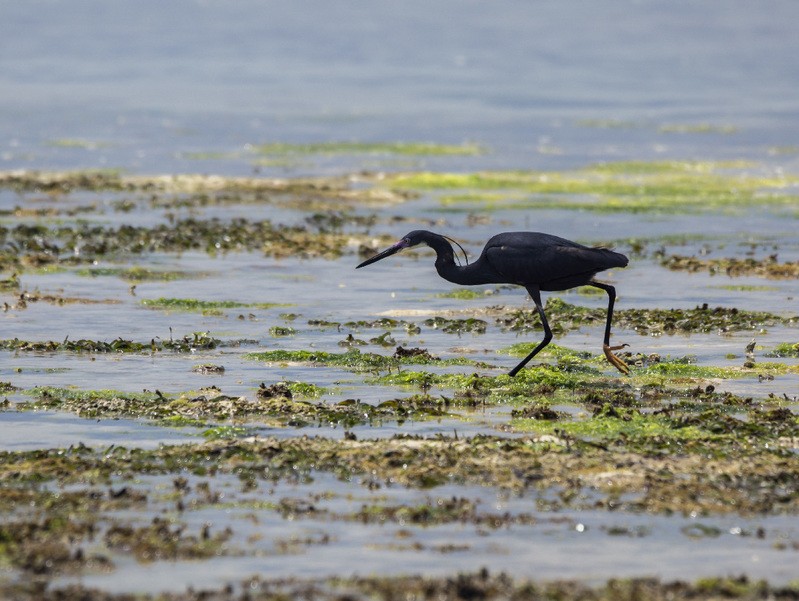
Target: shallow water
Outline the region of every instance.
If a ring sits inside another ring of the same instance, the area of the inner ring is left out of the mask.
[[[665,156],[713,158],[755,155],[768,161],[768,149],[795,145],[798,123],[794,99],[799,77],[791,59],[799,48],[792,26],[799,10],[791,0],[772,0],[761,7],[739,0],[719,8],[710,2],[599,2],[588,6],[460,3],[444,2],[431,6],[418,0],[389,8],[348,2],[331,5],[311,0],[301,10],[291,4],[182,0],[167,7],[150,0],[134,11],[125,5],[97,7],[91,0],[66,4],[38,0],[2,7],[0,69],[0,132],[4,140],[3,159],[7,166],[56,168],[110,166],[141,172],[247,172],[247,161],[191,161],[185,153],[241,152],[247,144],[336,140],[418,140],[457,143],[467,139],[491,147],[491,155],[477,159],[430,161],[431,166],[523,168],[580,165],[594,161]],[[355,171],[370,157],[323,157],[319,163],[293,165],[290,173]],[[735,135],[658,133],[660,126],[698,124],[739,128]],[[59,140],[88,140],[86,148],[54,144]],[[796,165],[796,156],[778,158]]]
[[[570,170],[601,162],[667,160],[750,160],[744,169],[771,175],[799,173],[799,87],[797,22],[799,5],[788,0],[763,3],[645,2],[558,4],[418,2],[366,7],[358,3],[148,2],[136,6],[37,0],[0,6],[0,171],[110,168],[145,175],[188,173],[289,178],[403,171]],[[355,238],[339,259],[271,258],[256,251],[156,253],[111,257],[95,265],[23,272],[19,289],[0,292],[9,309],[0,315],[2,340],[168,340],[204,331],[228,344],[212,350],[127,354],[0,351],[0,378],[18,388],[4,393],[12,407],[0,413],[0,450],[14,451],[75,446],[153,448],[201,440],[200,427],[166,427],[142,420],[83,419],[60,411],[13,412],[35,386],[177,394],[216,385],[226,395],[252,398],[261,382],[301,381],[324,387],[323,404],[355,399],[372,405],[420,392],[417,388],[373,384],[368,374],[298,363],[263,363],[243,357],[251,351],[309,349],[339,353],[348,333],[368,341],[383,329],[311,326],[308,320],[353,321],[389,316],[417,323],[448,312],[469,316],[494,305],[533,308],[524,291],[487,286],[485,297],[465,300],[441,296],[457,288],[436,276],[428,249],[356,271],[358,242]],[[119,553],[113,573],[80,575],[80,583],[113,591],[146,591],[223,586],[256,574],[266,577],[402,573],[447,574],[483,567],[538,579],[570,578],[598,583],[612,577],[656,576],[669,580],[743,574],[781,584],[795,579],[797,529],[792,516],[667,517],[618,512],[538,510],[530,494],[516,499],[493,489],[446,486],[431,492],[396,488],[375,491],[322,474],[311,484],[277,483],[260,501],[332,493],[318,506],[341,513],[376,500],[411,505],[450,495],[480,498],[480,509],[531,514],[532,522],[485,531],[468,522],[423,527],[286,516],[269,509],[202,507],[180,516],[193,529],[231,524],[243,554],[198,561],[140,563]],[[683,212],[615,212],[492,207],[477,202],[443,203],[433,192],[400,204],[356,207],[351,214],[375,217],[375,225],[345,224],[348,233],[396,237],[420,227],[452,234],[476,258],[485,240],[499,231],[525,229],[555,233],[586,243],[612,244],[632,257],[630,267],[602,275],[618,289],[617,309],[730,307],[789,316],[799,314],[797,281],[668,271],[651,251],[715,257],[779,256],[780,261],[799,260],[795,206]],[[78,191],[61,196],[0,190],[0,225],[89,223],[149,226],[186,218],[267,220],[287,226],[304,225],[313,212],[285,202],[242,202],[157,208],[135,193]],[[256,435],[382,438],[400,434],[427,436],[525,436],[507,428],[511,406],[455,409],[444,417],[354,425],[316,424],[298,428],[250,420]],[[613,341],[628,343],[634,353],[685,356],[701,366],[739,367],[753,338],[758,362],[777,344],[799,340],[799,323],[755,331],[650,337],[616,326]],[[488,319],[487,333],[454,335],[426,326],[417,335],[394,329],[396,345],[423,347],[442,359],[466,356],[489,366],[444,366],[430,371],[503,374],[520,360],[504,352],[512,343],[537,341],[539,333],[517,336]],[[476,156],[404,156],[390,153],[340,152],[260,156],[254,146],[273,142],[321,143],[334,141],[476,143],[486,151]],[[702,381],[741,396],[796,398],[799,379],[795,373],[761,381],[756,375]],[[270,308],[241,306],[212,313],[151,309],[142,302],[163,297],[278,304]],[[135,267],[185,272],[185,278],[134,283],[113,275],[88,276],[81,268]],[[603,331],[597,325],[557,335],[558,345],[598,355]],[[64,304],[42,301],[15,308],[20,291],[80,300]],[[607,297],[570,292],[556,295],[573,304],[603,308]],[[224,375],[205,375],[192,369],[203,362],[223,365]],[[171,483],[143,478],[137,484],[161,492]],[[155,511],[134,511],[116,516],[147,522]],[[48,217],[14,214],[19,208],[59,211]],[[363,351],[390,355],[394,348],[369,343]],[[289,324],[296,333],[278,338],[269,329]],[[633,240],[646,241],[645,256],[633,255]],[[237,482],[214,482],[233,491]],[[433,387],[434,397],[453,392]]]
[[[154,593],[163,590],[181,591],[190,586],[210,588],[222,581],[238,581],[257,572],[265,578],[279,579],[289,573],[301,578],[395,575],[411,573],[440,576],[488,567],[491,571],[541,580],[560,579],[577,579],[591,583],[603,582],[609,572],[621,577],[659,577],[669,581],[710,574],[747,574],[753,578],[767,578],[774,582],[788,582],[795,578],[795,551],[775,549],[773,543],[752,540],[728,533],[737,528],[768,527],[786,537],[797,537],[790,521],[769,519],[758,521],[703,521],[702,526],[720,529],[722,533],[713,540],[693,540],[680,533],[678,524],[649,519],[640,520],[623,518],[612,521],[612,527],[648,530],[643,540],[635,535],[609,535],[600,528],[608,528],[606,516],[597,516],[595,520],[583,514],[578,524],[566,517],[564,523],[515,528],[500,535],[476,533],[472,526],[449,526],[429,528],[407,541],[404,534],[384,529],[375,533],[356,529],[346,533],[344,528],[267,524],[270,536],[302,540],[330,536],[334,544],[305,547],[298,555],[271,555],[245,560],[222,558],[208,562],[208,570],[198,571],[195,562],[122,565],[116,576],[92,576],[82,579],[83,584],[117,592],[140,591]],[[371,543],[375,534],[386,539],[400,538],[399,544],[386,543],[390,547],[407,545],[407,550],[385,549]],[[587,532],[577,533],[576,526],[586,527]],[[453,545],[454,551],[440,550]],[[347,561],[342,563],[342,553],[346,553]],[[696,565],[711,567],[708,571]]]
[[[369,525],[304,515],[288,516],[257,509],[201,510],[192,512],[186,524],[190,532],[212,523],[214,531],[231,524],[238,533],[242,521],[251,525],[228,544],[250,546],[251,558],[223,557],[210,560],[199,573],[196,562],[184,561],[143,564],[123,563],[114,574],[83,576],[83,584],[117,592],[175,590],[212,587],[221,579],[236,583],[255,573],[272,580],[291,574],[303,578],[341,577],[416,573],[434,577],[486,568],[514,576],[547,580],[568,578],[600,584],[609,572],[621,577],[643,576],[674,580],[714,574],[733,575],[745,573],[754,578],[767,578],[775,582],[788,582],[795,577],[796,551],[789,546],[799,538],[795,522],[791,517],[722,517],[662,516],[584,511],[539,512],[528,496],[516,497],[488,488],[444,486],[426,494],[398,487],[369,492],[363,488],[321,477],[312,485],[278,484],[256,495],[261,502],[295,499],[314,506],[316,511],[348,514],[367,504],[412,506],[445,502],[452,497],[475,499],[477,511],[509,517],[520,515],[524,522],[496,528],[459,522],[427,526],[393,521]],[[315,497],[320,490],[328,491],[325,499]],[[235,498],[236,490],[228,490],[228,496]]]
[[[190,430],[186,428],[171,431],[165,428],[132,420],[88,420],[60,412],[50,412],[39,411],[31,413],[16,413],[6,412],[0,413],[0,429],[3,433],[2,449],[10,451],[23,451],[47,448],[65,448],[82,443],[88,446],[100,448],[116,445],[148,449],[153,449],[164,444],[178,444],[201,440],[199,434],[193,437]]]

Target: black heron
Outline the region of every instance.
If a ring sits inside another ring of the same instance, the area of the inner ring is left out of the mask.
[[[409,233],[391,247],[362,262],[356,268],[364,267],[394,254],[406,248],[425,243],[436,252],[435,268],[442,278],[459,285],[509,284],[524,286],[534,302],[544,328],[544,340],[508,374],[513,377],[539,352],[552,340],[552,334],[541,301],[541,291],[561,291],[584,285],[594,286],[605,291],[609,298],[603,345],[603,351],[609,363],[625,374],[630,373],[627,364],[612,352],[628,345],[610,346],[611,325],[616,293],[613,286],[594,280],[596,273],[615,267],[625,267],[629,262],[625,255],[600,247],[588,247],[554,235],[536,232],[508,232],[495,235],[486,244],[479,258],[472,263],[462,266],[456,265],[454,251],[449,238],[426,230],[416,230]]]

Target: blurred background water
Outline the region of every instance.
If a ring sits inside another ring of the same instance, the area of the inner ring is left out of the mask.
[[[791,0],[709,2],[641,0],[583,2],[455,1],[386,3],[299,1],[145,0],[140,2],[76,0],[0,1],[0,168],[116,167],[131,171],[247,171],[246,162],[191,162],[186,153],[238,151],[250,143],[420,140],[441,143],[477,142],[492,152],[472,161],[459,159],[458,167],[561,168],[598,160],[659,157],[700,158],[755,156],[765,160],[778,149],[795,146],[799,137],[799,38],[796,34],[799,5]],[[298,168],[307,171],[339,171],[353,166],[343,159]]]

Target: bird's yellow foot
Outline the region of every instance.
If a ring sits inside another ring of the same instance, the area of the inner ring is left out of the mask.
[[[622,373],[626,375],[630,375],[630,370],[627,364],[620,358],[613,353],[613,351],[622,349],[630,345],[624,344],[613,347],[603,344],[603,351],[609,363],[615,367]]]

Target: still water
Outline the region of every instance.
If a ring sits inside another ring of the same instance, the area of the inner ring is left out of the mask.
[[[0,3],[0,146],[3,168],[61,168],[105,166],[144,172],[239,172],[249,166],[185,161],[185,153],[238,151],[247,145],[270,142],[389,141],[477,142],[491,149],[490,155],[457,163],[457,167],[560,168],[595,161],[662,156],[712,158],[766,157],[769,148],[791,146],[798,139],[799,39],[794,33],[799,7],[790,0],[711,2],[622,1],[542,3],[414,0],[402,3],[239,1],[113,2],[36,0]],[[737,135],[663,135],[658,128],[699,124],[735,128]],[[96,144],[79,150],[54,145],[53,141],[80,139]],[[341,159],[296,169],[336,171]]]
[[[121,2],[40,0],[0,2],[0,170],[114,169],[140,174],[199,173],[288,177],[338,175],[367,171],[515,169],[563,170],[605,161],[677,159],[753,161],[768,173],[799,172],[799,112],[799,4],[791,0],[710,2],[650,1],[529,3],[512,0],[378,3],[196,0]],[[292,365],[267,367],[241,358],[246,351],[278,348],[338,351],[342,333],[303,327],[308,318],[342,321],[452,309],[456,301],[438,295],[453,288],[434,274],[427,255],[356,273],[353,253],[333,261],[265,258],[258,253],[147,255],[140,264],[198,274],[196,278],[136,285],[111,277],[81,278],[72,271],[22,274],[23,288],[104,302],[61,306],[39,303],[1,316],[3,340],[154,339],[206,330],[223,339],[247,339],[249,346],[176,357],[1,353],[0,378],[24,390],[41,385],[179,392],[214,383],[230,395],[251,395],[261,381],[302,380],[329,387],[328,402],[352,398],[378,403],[398,391],[364,383],[345,370]],[[459,524],[414,529],[421,552],[373,544],[376,530],[392,541],[389,529],[324,522],[291,523],[269,511],[260,511],[262,544],[254,558],[217,558],[211,571],[195,562],[143,565],[121,561],[117,573],[84,581],[111,590],[139,590],[144,577],[153,591],[195,584],[214,587],[258,572],[268,577],[358,573],[341,556],[356,560],[366,574],[390,564],[399,572],[445,573],[487,565],[524,577],[602,580],[616,575],[684,578],[745,573],[783,583],[795,578],[796,552],[788,543],[798,537],[792,518],[708,518],[719,535],[696,541],[689,518],[594,514],[536,515],[537,523],[484,534]],[[581,241],[656,240],[677,233],[726,246],[728,254],[743,255],[746,242],[779,245],[782,261],[799,258],[795,219],[757,211],[742,215],[639,215],[552,210],[503,212],[473,224],[465,212],[444,212],[433,198],[384,210],[377,233],[401,236],[413,219],[457,234],[474,257],[490,234],[519,227],[558,233]],[[133,420],[93,421],[62,414],[0,412],[0,445],[5,450],[122,444],[144,448],[200,440],[196,430],[164,428]],[[646,258],[611,276],[620,293],[619,307],[693,307],[702,303],[736,306],[741,300],[722,277],[668,272]],[[341,142],[475,143],[486,151],[478,156],[388,157],[362,153],[323,153],[289,161],[259,162],[253,146],[270,143]],[[650,338],[621,330],[614,335],[643,352],[694,356],[699,364],[725,365],[753,338],[751,333]],[[507,370],[517,360],[494,351],[520,340],[496,329],[482,336],[453,337],[433,332],[397,340],[447,357],[464,353]],[[510,409],[500,408],[459,419],[360,427],[358,436],[500,433],[494,428]],[[281,303],[274,309],[232,310],[218,316],[149,310],[139,301],[161,297]],[[797,281],[735,280],[751,286],[745,309],[796,313]],[[271,205],[194,208],[204,217],[269,219],[286,224],[302,223],[306,214]],[[85,197],[100,208],[82,219],[110,224],[154,224],[168,219],[162,211],[113,212],[113,196]],[[795,394],[795,375],[768,382],[738,381],[719,384],[743,395]],[[369,495],[362,486],[320,478],[317,485],[333,491],[330,503],[360,502]],[[324,534],[334,542],[282,555],[268,544],[275,539],[315,539]],[[558,344],[596,352],[598,328],[561,336]],[[191,516],[244,531],[246,518],[225,509]],[[286,311],[300,314],[295,337],[277,340],[268,333]],[[468,306],[526,304],[523,292],[504,290]],[[765,347],[796,340],[795,328],[757,333]],[[207,361],[225,364],[225,376],[199,376],[191,367]],[[5,223],[21,201],[15,193],[0,191]],[[439,494],[478,494],[492,507],[501,492],[453,490]],[[313,495],[314,487],[281,487],[270,495]],[[420,503],[427,493],[403,490],[396,502]],[[569,302],[601,307],[603,299],[569,294]],[[292,429],[265,426],[261,434],[294,436]],[[310,433],[340,438],[342,429],[324,426]],[[523,512],[531,499],[502,501]],[[765,541],[739,533],[766,529]],[[461,550],[446,554],[436,550],[449,544]],[[608,522],[626,534],[608,535]]]

